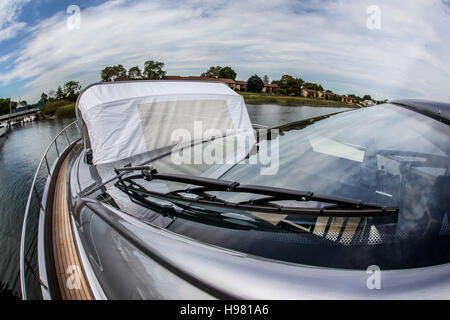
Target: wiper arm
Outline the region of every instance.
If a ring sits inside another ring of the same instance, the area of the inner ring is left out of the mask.
[[[115,170],[117,174],[124,171],[142,171],[139,174],[120,179],[116,184],[118,188],[127,193],[131,192],[143,196],[153,196],[186,202],[195,202],[210,205],[232,207],[247,210],[257,210],[275,213],[326,216],[377,216],[398,214],[399,207],[387,207],[376,204],[367,203],[359,200],[316,194],[312,192],[265,186],[243,185],[237,182],[201,177],[173,174],[160,174],[151,165],[141,167],[126,167]],[[135,179],[143,179],[149,181],[158,180],[189,184],[197,186],[170,192],[166,194],[148,190],[142,186],[136,187]],[[235,203],[225,201],[207,193],[216,191],[248,193],[266,196],[258,199]],[[333,205],[320,208],[298,207],[285,207],[271,202],[290,200],[301,202],[315,201],[329,203]],[[182,196],[183,194],[195,194],[198,198]]]
[[[254,229],[266,231],[280,231],[280,228],[256,217],[247,217],[243,215],[237,214],[216,212],[216,211],[194,208],[189,204],[185,204],[173,201],[170,205],[157,202],[148,199],[144,196],[137,194],[132,191],[128,191],[122,190],[130,196],[130,200],[135,203],[143,206],[164,216],[166,216],[174,220],[178,217],[183,217],[191,220],[223,227],[224,226],[228,226],[237,229],[247,230]],[[142,189],[143,187],[133,181],[132,183],[137,189]],[[232,222],[232,220],[239,220],[241,223]],[[242,221],[246,222],[243,226]]]

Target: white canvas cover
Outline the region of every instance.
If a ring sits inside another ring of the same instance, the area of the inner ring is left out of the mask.
[[[191,135],[193,141],[207,137],[212,128],[224,134],[227,130],[234,130],[240,135],[244,135],[247,140],[246,150],[252,147],[256,140],[243,98],[223,83],[191,81],[139,81],[135,82],[119,82],[93,85],[83,92],[78,102],[77,106],[87,127],[93,153],[93,161],[94,165],[111,163],[165,147],[178,144],[172,136],[177,129],[187,130]]]

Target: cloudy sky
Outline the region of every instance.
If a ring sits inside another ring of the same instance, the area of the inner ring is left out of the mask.
[[[251,0],[247,1],[219,0],[173,0],[0,0],[0,97],[22,98],[34,103],[42,92],[46,92],[69,80],[79,80],[83,86],[100,81],[100,71],[106,66],[121,63],[127,68],[151,59],[165,62],[168,75],[198,75],[212,65],[230,65],[238,72],[238,79],[245,80],[255,73],[262,76],[266,74],[273,80],[284,74],[290,74],[311,82],[319,82],[326,88],[342,94],[353,93],[361,95],[367,93],[379,99],[407,97],[430,98],[436,100],[450,101],[450,0],[410,0],[406,1],[380,0],[310,0],[302,1],[280,0]],[[81,8],[80,28],[68,28],[67,8],[73,4]],[[380,9],[379,29],[375,28],[374,11],[366,10],[373,5]]]

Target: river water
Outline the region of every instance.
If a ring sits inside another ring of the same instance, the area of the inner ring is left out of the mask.
[[[19,252],[22,222],[28,194],[36,168],[45,149],[55,136],[66,126],[75,120],[73,119],[54,119],[25,124],[15,128],[5,137],[0,138],[0,297],[12,294],[20,296],[19,265]],[[346,110],[345,108],[309,107],[292,107],[272,105],[247,105],[248,110],[252,123],[264,125],[271,127],[287,123]],[[39,179],[42,184],[45,180],[44,173]]]

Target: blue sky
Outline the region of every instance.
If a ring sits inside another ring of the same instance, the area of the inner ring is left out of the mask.
[[[238,79],[246,80],[252,74],[269,75],[270,79],[278,79],[285,73],[313,82],[319,82],[326,88],[342,94],[353,93],[361,95],[367,93],[378,99],[412,97],[450,101],[450,36],[450,1],[426,0],[393,1],[389,0],[310,0],[304,1],[282,0],[275,1],[257,0],[239,1],[201,0],[105,0],[101,1],[73,0],[0,0],[0,97],[22,98],[34,103],[42,92],[46,92],[69,80],[79,80],[84,86],[100,80],[100,72],[105,66],[121,63],[127,68],[151,59],[165,62],[168,75],[198,75],[212,65],[231,65],[238,73]],[[81,10],[80,29],[68,29],[66,9],[70,5],[78,5]],[[380,10],[380,29],[371,30],[367,26],[369,15],[366,8],[375,4]]]

